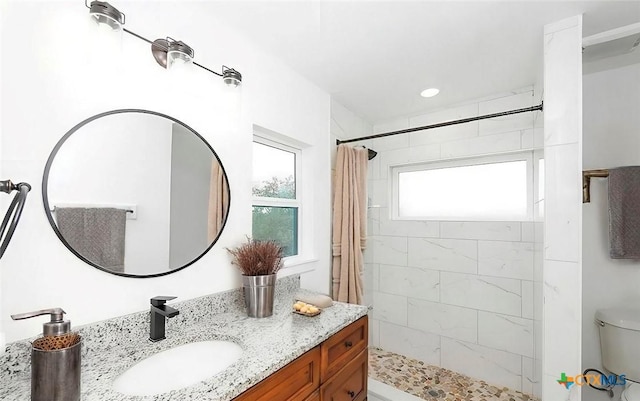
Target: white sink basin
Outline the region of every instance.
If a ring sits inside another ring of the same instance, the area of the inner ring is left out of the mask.
[[[239,359],[242,354],[242,348],[233,342],[225,341],[203,341],[178,346],[153,355],[137,363],[114,380],[113,387],[116,391],[129,395],[135,395],[142,396],[159,394],[186,387],[207,379],[222,371]]]

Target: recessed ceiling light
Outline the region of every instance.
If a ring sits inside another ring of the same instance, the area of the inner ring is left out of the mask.
[[[440,90],[436,88],[428,88],[430,89],[426,89],[421,92],[421,96],[427,98],[435,96],[440,92]]]

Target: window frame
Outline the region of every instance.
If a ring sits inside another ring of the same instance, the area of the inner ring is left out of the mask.
[[[392,220],[409,221],[524,221],[533,221],[540,218],[536,201],[538,197],[538,189],[536,184],[538,173],[535,163],[542,158],[541,152],[528,150],[507,153],[481,156],[475,156],[456,159],[442,160],[390,166],[391,179],[390,184],[390,216]],[[399,216],[399,174],[405,172],[424,171],[457,167],[462,167],[505,162],[515,162],[518,161],[526,161],[527,215],[479,216]]]
[[[544,156],[544,151],[540,149],[532,150],[533,154],[534,180],[534,191],[533,195],[534,211],[533,221],[544,221],[544,207],[545,203],[544,200],[545,172],[546,164]],[[540,167],[540,163],[542,160],[542,170]],[[542,194],[540,194],[540,190],[542,190]]]
[[[252,183],[251,204],[253,211],[253,207],[273,207],[296,208],[297,212],[296,222],[297,224],[297,254],[288,256],[283,259],[285,267],[290,266],[300,259],[303,253],[303,221],[302,216],[303,210],[302,191],[303,185],[300,181],[302,169],[302,149],[262,136],[255,132],[252,141],[257,143],[277,149],[295,154],[294,161],[295,164],[294,169],[295,199],[263,197],[253,195],[253,185]],[[252,164],[255,159],[252,158]]]

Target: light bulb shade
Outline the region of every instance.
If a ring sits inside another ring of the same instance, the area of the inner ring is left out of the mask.
[[[176,66],[180,65],[189,64],[192,62],[194,55],[194,50],[183,42],[181,41],[171,41],[168,43],[167,58],[167,68],[170,69]]]
[[[115,31],[120,31],[125,22],[125,14],[121,12],[106,2],[98,1],[94,1],[88,6],[91,18],[101,27]]]
[[[225,66],[223,66],[223,82],[229,86],[236,87],[240,85],[242,81],[242,76],[239,72],[232,68],[229,68]]]

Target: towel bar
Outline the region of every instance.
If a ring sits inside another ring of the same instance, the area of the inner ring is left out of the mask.
[[[583,203],[590,203],[590,184],[591,178],[607,178],[609,175],[609,170],[605,169],[597,169],[595,170],[587,170],[583,171],[582,175],[583,191]]]
[[[126,213],[134,213],[134,211],[130,209],[128,209],[124,211],[126,211]],[[52,213],[55,212],[55,207],[52,209],[50,209],[50,213],[51,211]]]

